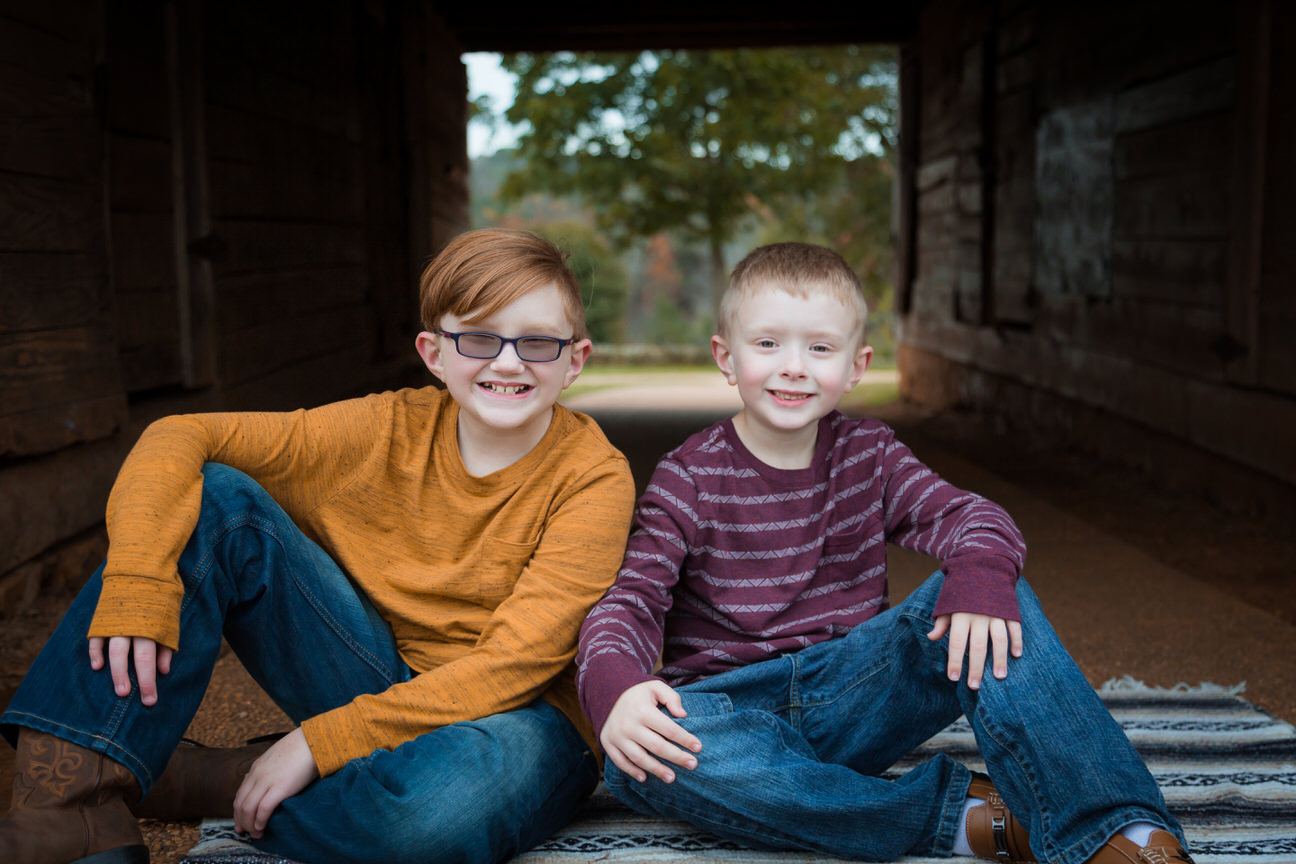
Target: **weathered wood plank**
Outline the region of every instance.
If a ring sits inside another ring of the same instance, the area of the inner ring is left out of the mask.
[[[66,448],[48,456],[0,464],[0,525],[4,525],[6,542],[0,544],[0,572],[6,572],[65,539],[102,522],[108,493],[129,447],[120,435],[86,445]]]
[[[130,212],[119,212],[112,213],[112,228],[115,254],[113,259],[114,275],[119,284],[133,289],[175,286],[177,278],[174,248],[174,224],[170,213]]]
[[[1115,183],[1115,211],[1114,236],[1118,239],[1159,238],[1220,238],[1228,236],[1230,213],[1230,193],[1221,171],[1182,173],[1167,177],[1152,177],[1126,180]]]
[[[90,44],[99,25],[97,13],[98,4],[90,0],[46,0],[36,4],[28,0],[0,0],[0,16],[28,25],[37,30],[77,44]]]
[[[37,117],[0,114],[0,172],[66,179],[89,184],[101,175],[101,154],[97,140],[98,132],[92,115],[88,112],[77,114]]]
[[[219,282],[216,314],[218,329],[224,333],[276,322],[283,324],[302,314],[332,307],[365,304],[368,299],[364,268],[353,265],[226,277]],[[416,296],[416,286],[410,285],[405,290],[411,298]]]
[[[1119,298],[1151,300],[1210,308],[1219,308],[1223,306],[1228,268],[1229,245],[1226,240],[1118,240],[1113,245],[1112,269],[1114,284],[1114,296]]]
[[[1226,112],[1117,136],[1114,151],[1115,168],[1117,181],[1145,176],[1222,171],[1231,155],[1230,138],[1233,121],[1231,114]]]
[[[240,331],[222,333],[219,354],[221,380],[229,386],[241,384],[319,355],[350,350],[352,346],[366,344],[370,339],[367,310],[362,306],[345,306],[319,310],[295,316],[289,321],[273,321]],[[310,334],[308,338],[292,338],[291,333]]]
[[[173,206],[172,187],[172,148],[169,140],[141,138],[119,134],[109,135],[111,205],[114,211],[139,211],[170,214]]]
[[[224,393],[226,405],[238,405],[241,410],[289,410],[321,404],[367,393],[383,383],[373,381],[369,353],[362,343],[337,345],[337,350],[328,354],[305,358],[299,362],[271,371],[263,376],[227,387]]]
[[[69,75],[84,77],[90,73],[93,62],[88,33],[69,38],[67,34],[53,32],[30,21],[24,21],[21,16],[8,14],[0,7],[0,57],[5,65],[55,81],[65,81]]]
[[[165,387],[174,387],[182,384],[180,349],[177,341],[162,341],[123,347],[119,353],[119,361],[124,389],[132,394]]]
[[[50,405],[97,398],[120,390],[115,364],[105,359],[116,357],[112,336],[102,325],[22,333],[0,333],[0,413],[11,415]]]
[[[42,178],[0,175],[0,251],[59,252],[88,252],[102,250],[102,214],[99,190],[91,186]]]
[[[71,445],[108,437],[125,424],[127,417],[126,396],[121,392],[99,396],[91,396],[79,401],[47,405],[16,414],[0,415],[0,457],[27,457],[54,452]]]
[[[334,265],[355,265],[363,262],[365,249],[363,231],[360,227],[250,221],[222,221],[215,224],[215,235],[222,248],[214,253],[212,263],[217,278],[227,275],[253,273],[260,271]]]
[[[94,255],[26,254],[0,254],[0,332],[30,331],[96,323],[107,317],[110,304],[102,258]]]
[[[1231,56],[1116,94],[1116,128],[1118,132],[1131,132],[1231,109],[1235,103],[1236,61]]]
[[[139,290],[121,290],[116,295],[118,341],[123,350],[143,345],[159,342],[178,343],[179,311],[179,300],[174,286]]]
[[[254,219],[272,221],[296,220],[359,224],[365,215],[363,190],[356,151],[356,171],[346,178],[337,179],[315,175],[302,162],[265,159],[255,162],[212,161],[209,165],[211,181],[211,213],[215,219]]]

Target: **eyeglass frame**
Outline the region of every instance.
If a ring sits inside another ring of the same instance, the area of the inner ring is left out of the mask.
[[[564,348],[578,341],[575,337],[566,339],[538,334],[529,334],[517,337],[506,337],[487,331],[467,331],[453,332],[436,328],[430,332],[451,338],[459,355],[471,359],[480,359],[493,360],[501,354],[505,345],[511,344],[518,359],[523,362],[553,362],[560,359]],[[490,356],[479,356],[466,353],[460,346],[459,339],[463,336],[489,336],[499,340],[498,350]],[[541,360],[523,358],[519,350],[519,342],[529,339],[536,339],[558,344],[558,349],[552,358]]]

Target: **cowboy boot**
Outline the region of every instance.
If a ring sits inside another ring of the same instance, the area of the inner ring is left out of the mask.
[[[1177,838],[1168,831],[1158,829],[1152,832],[1146,845],[1140,847],[1130,840],[1118,834],[1110,839],[1087,864],[1193,864],[1192,859]]]
[[[1030,848],[1028,833],[1025,828],[1008,810],[1002,798],[988,776],[975,772],[967,794],[968,798],[982,799],[984,803],[973,808],[967,812],[966,829],[968,843],[977,857],[1007,864],[1020,864],[1037,861]]]
[[[233,801],[239,787],[254,761],[281,736],[271,735],[249,741],[247,745],[239,748],[209,747],[188,739],[182,740],[146,798],[133,804],[129,807],[136,817],[175,821],[233,816]]]
[[[138,797],[139,785],[129,769],[108,757],[45,733],[25,728],[19,732],[12,801],[8,812],[0,817],[0,860],[15,864],[148,864],[149,854],[137,822],[123,799]]]

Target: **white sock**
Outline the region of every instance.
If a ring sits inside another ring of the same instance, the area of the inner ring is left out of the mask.
[[[1156,830],[1162,830],[1161,826],[1145,821],[1137,821],[1123,826],[1118,833],[1140,847],[1147,845],[1151,833]]]
[[[974,852],[969,844],[967,834],[967,818],[969,811],[975,807],[985,803],[984,799],[968,797],[965,801],[962,811],[962,815],[959,821],[952,851],[954,855],[963,856],[973,856]]]

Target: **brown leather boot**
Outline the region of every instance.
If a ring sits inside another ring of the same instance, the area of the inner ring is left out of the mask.
[[[986,802],[967,811],[966,830],[969,845],[977,857],[1007,864],[1028,864],[1037,860],[1030,849],[1028,833],[1025,828],[1010,812],[988,776],[975,772],[967,796],[982,799]]]
[[[1174,835],[1164,830],[1153,830],[1146,846],[1138,847],[1130,840],[1118,834],[1111,838],[1087,864],[1193,864],[1192,859]]]
[[[239,787],[254,761],[281,736],[266,736],[253,740],[241,748],[209,747],[188,739],[182,740],[146,798],[130,806],[136,817],[175,821],[233,816],[233,801]]]
[[[12,864],[148,864],[149,854],[136,819],[127,807],[124,799],[138,797],[139,785],[129,770],[110,758],[48,734],[24,728],[19,733],[11,809],[0,818],[0,860]]]

